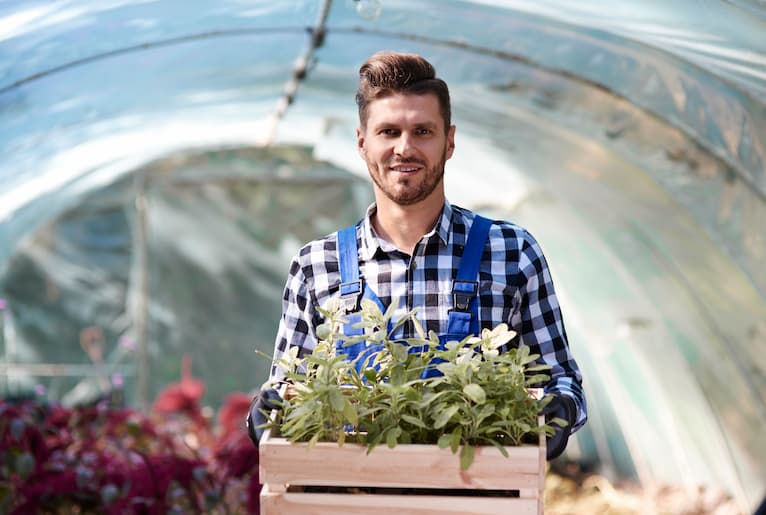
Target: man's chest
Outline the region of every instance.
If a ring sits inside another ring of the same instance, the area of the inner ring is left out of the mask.
[[[417,317],[424,329],[442,334],[446,332],[449,313],[454,307],[453,286],[460,260],[450,255],[423,255],[409,256],[402,254],[394,254],[358,263],[366,298],[376,299],[384,310],[396,302],[392,321],[397,321],[413,309],[417,310]],[[482,327],[490,327],[507,320],[512,310],[513,295],[509,295],[508,281],[502,269],[489,263],[480,265],[477,281],[478,317]],[[328,274],[325,288],[315,291],[320,305],[339,294],[341,278],[338,272]],[[395,338],[412,338],[414,329],[410,323],[396,329]]]

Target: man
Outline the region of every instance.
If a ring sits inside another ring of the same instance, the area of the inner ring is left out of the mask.
[[[317,341],[316,328],[323,320],[316,309],[332,297],[341,297],[354,310],[361,296],[379,299],[382,306],[388,306],[393,298],[400,299],[399,311],[394,320],[417,306],[419,319],[426,331],[434,330],[445,338],[456,339],[505,322],[535,354],[541,354],[540,362],[551,365],[551,379],[544,389],[555,398],[546,408],[546,415],[565,419],[570,423],[548,440],[548,460],[558,456],[566,446],[569,435],[586,422],[586,406],[579,369],[570,351],[548,267],[538,244],[526,230],[507,222],[492,222],[446,201],[444,187],[445,164],[454,152],[455,125],[451,125],[450,99],[447,84],[436,77],[432,65],[418,55],[379,51],[362,65],[357,96],[360,124],[357,133],[358,152],[366,164],[373,183],[375,202],[356,226],[304,245],[292,261],[283,299],[283,311],[274,351],[275,363],[291,346],[299,346],[299,354],[312,351]],[[255,402],[250,428],[264,419],[258,410],[278,398],[274,390],[265,390]],[[393,339],[413,337],[414,327],[404,324]],[[279,379],[280,372],[274,365],[271,379]]]

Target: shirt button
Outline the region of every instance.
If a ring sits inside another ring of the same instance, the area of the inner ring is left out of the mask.
[[[417,269],[417,262],[413,260],[411,263],[410,268],[413,270]]]

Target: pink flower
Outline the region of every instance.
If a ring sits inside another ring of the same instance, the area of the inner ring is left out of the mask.
[[[186,354],[183,356],[181,381],[167,386],[159,393],[155,401],[153,408],[157,413],[183,413],[196,422],[205,425],[206,421],[202,415],[199,403],[205,391],[205,383],[196,379],[192,376],[191,368],[192,364],[190,355]]]
[[[124,335],[119,338],[118,342],[118,346],[122,349],[129,352],[134,352],[137,348],[137,342],[132,338],[126,335]]]

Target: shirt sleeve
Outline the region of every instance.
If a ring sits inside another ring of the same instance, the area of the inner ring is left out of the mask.
[[[312,351],[316,345],[316,324],[314,318],[317,314],[315,307],[315,302],[308,286],[306,276],[300,264],[300,253],[292,259],[282,299],[282,312],[277,333],[271,370],[269,380],[272,384],[283,379],[285,372],[275,364],[287,353],[290,347],[298,347],[298,358]]]
[[[583,388],[581,373],[569,347],[559,304],[555,292],[550,270],[540,247],[534,238],[524,230],[520,249],[519,270],[519,300],[512,315],[512,326],[520,335],[521,342],[529,347],[532,354],[539,354],[538,362],[552,366],[549,372],[551,378],[544,388],[545,393],[554,393],[568,396],[574,401],[577,411],[576,419],[571,431],[575,431],[584,425],[587,419],[587,406]]]

